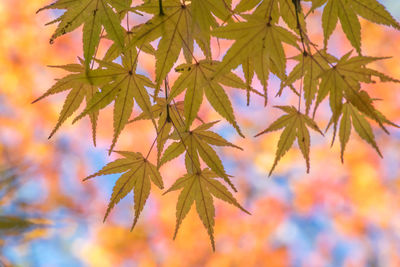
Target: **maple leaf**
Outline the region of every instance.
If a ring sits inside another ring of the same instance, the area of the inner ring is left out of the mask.
[[[303,29],[306,29],[304,17],[301,11],[301,5],[299,0],[266,0],[262,1],[258,0],[242,0],[235,8],[235,12],[240,14],[246,18],[247,16],[246,12],[257,7],[252,14],[265,18],[271,18],[271,21],[277,21],[281,17],[286,24],[294,31],[298,32],[297,18],[299,18],[299,22]]]
[[[152,118],[156,119],[160,118],[163,122],[167,120],[167,113],[169,113],[169,119],[174,122],[178,125],[181,125],[182,123],[179,117],[183,117],[183,108],[184,102],[182,101],[177,101],[176,103],[172,104],[173,103],[168,103],[166,99],[164,98],[158,97],[157,96],[156,101],[157,102],[152,105],[150,114],[146,112],[141,113],[133,119],[128,122],[129,123],[130,123],[141,120],[149,120]]]
[[[307,172],[309,172],[310,166],[309,158],[310,148],[310,136],[308,128],[310,128],[318,132],[322,135],[323,134],[316,124],[311,118],[306,115],[300,113],[295,107],[291,106],[275,106],[287,113],[279,118],[274,122],[266,129],[256,135],[257,136],[284,128],[279,140],[275,159],[272,167],[269,173],[269,177],[271,175],[276,166],[279,161],[292,146],[296,138],[300,149],[306,162]]]
[[[142,110],[150,114],[151,112],[151,104],[149,95],[145,87],[154,87],[153,83],[145,76],[135,73],[137,62],[137,55],[135,49],[131,49],[129,55],[130,56],[122,56],[122,65],[116,63],[103,61],[98,61],[100,65],[107,68],[98,70],[99,74],[110,75],[114,78],[112,81],[101,87],[101,92],[96,93],[88,104],[84,111],[80,115],[74,119],[74,123],[90,112],[94,112],[104,108],[114,100],[115,100],[114,109],[114,135],[110,150],[110,154],[114,147],[121,132],[124,128],[130,118],[135,100]]]
[[[50,40],[52,44],[56,38],[74,30],[83,24],[83,49],[86,69],[88,68],[100,40],[100,35],[102,27],[106,30],[108,37],[122,48],[124,44],[124,31],[125,31],[121,25],[121,20],[118,14],[114,12],[112,4],[117,1],[103,0],[59,0],[51,4],[38,10],[38,12],[47,9],[66,9],[66,11],[59,17],[50,23],[60,22],[57,27]]]
[[[361,83],[374,83],[372,77],[377,77],[384,82],[388,81],[399,82],[399,81],[370,68],[364,66],[375,61],[385,59],[383,58],[360,56],[350,57],[351,51],[346,54],[334,65],[328,69],[323,71],[317,78],[321,78],[315,106],[314,113],[318,106],[329,93],[329,103],[333,114],[331,121],[336,125],[341,112],[344,99],[347,100],[355,106],[362,112],[377,122],[386,133],[387,131],[383,123],[388,123],[386,119],[382,117],[374,107],[372,101],[367,92],[361,90]]]
[[[337,59],[331,55],[322,50],[323,51],[318,51],[312,54],[303,53],[292,58],[299,62],[293,69],[286,79],[281,80],[281,87],[279,95],[280,95],[284,87],[288,86],[292,86],[294,82],[300,79],[303,79],[304,87],[304,98],[306,101],[306,114],[308,114],[312,103],[314,101],[320,82],[320,76],[325,70],[330,68],[329,64],[337,61]]]
[[[247,64],[249,58],[255,60],[253,68],[264,87],[264,91],[266,91],[266,86],[269,70],[271,70],[279,77],[285,77],[286,65],[286,58],[282,43],[286,43],[298,48],[296,36],[287,30],[280,26],[276,25],[279,17],[264,17],[254,13],[246,17],[247,21],[243,22],[230,23],[226,26],[217,28],[211,33],[216,37],[236,40],[227,52],[215,72],[213,77],[226,73],[240,65]]]
[[[236,6],[234,10],[235,13],[240,14],[248,11],[253,9],[254,8],[259,4],[261,0],[241,0]]]
[[[250,213],[242,207],[224,185],[217,180],[218,175],[208,169],[204,169],[195,173],[189,173],[178,179],[165,193],[182,189],[178,199],[176,211],[176,217],[177,221],[174,236],[175,239],[181,224],[183,220],[190,210],[191,206],[195,203],[197,212],[200,218],[208,232],[213,250],[215,251],[214,230],[214,226],[215,208],[213,202],[213,197],[218,198],[237,207],[249,215]]]
[[[326,2],[322,16],[322,24],[324,36],[324,43],[326,48],[329,39],[335,28],[339,19],[342,26],[342,28],[347,38],[358,53],[361,53],[361,26],[357,16],[358,15],[372,22],[389,26],[400,29],[400,25],[398,23],[385,8],[385,7],[375,0],[324,0],[315,5],[314,8],[321,6]]]
[[[130,54],[132,49],[137,49],[151,55],[155,55],[155,50],[151,44],[147,43],[141,43],[140,45],[136,46],[131,46],[130,49],[126,49],[125,46],[126,46],[130,45],[132,38],[132,36],[136,34],[140,28],[139,26],[134,26],[128,31],[124,31],[124,47],[118,45],[119,44],[114,43],[109,47],[102,60],[105,61],[109,62],[113,61],[118,58],[121,54]],[[133,53],[132,56],[136,54],[137,53]]]
[[[135,215],[131,230],[133,229],[136,224],[140,214],[149,196],[151,188],[151,182],[161,189],[163,189],[163,183],[162,178],[156,166],[152,164],[140,153],[121,151],[114,151],[124,157],[109,163],[99,171],[85,178],[84,181],[98,176],[119,173],[123,173],[118,179],[115,184],[113,191],[104,219],[105,221],[113,207],[130,192],[133,191],[134,195],[134,205]]]
[[[143,120],[158,119],[156,130],[157,130],[157,166],[160,166],[160,160],[161,156],[164,146],[168,139],[171,131],[173,127],[173,125],[177,125],[177,127],[183,127],[185,122],[182,122],[183,114],[183,101],[180,101],[174,104],[169,104],[166,99],[162,98],[156,98],[157,102],[151,107],[151,113],[143,112],[136,117],[132,120],[127,123]],[[198,120],[202,121],[199,117]]]
[[[86,71],[83,60],[79,60],[81,64],[69,64],[61,66],[49,66],[66,70],[72,73],[60,79],[49,89],[41,96],[31,103],[34,103],[48,96],[70,90],[66,98],[57,123],[49,136],[50,139],[65,121],[69,117],[79,108],[84,98],[87,104],[91,102],[95,94],[99,92],[98,87],[110,80],[108,73],[101,73],[97,70]],[[92,127],[92,136],[94,145],[96,145],[96,132],[98,115],[98,111],[86,112],[90,119]]]
[[[225,171],[223,164],[215,151],[210,145],[221,146],[227,146],[234,147],[238,149],[243,149],[229,142],[217,134],[207,130],[218,122],[212,122],[210,123],[206,123],[199,126],[193,130],[177,129],[175,131],[170,138],[178,140],[174,142],[165,150],[160,162],[160,166],[177,157],[186,151],[186,157],[185,161],[187,169],[194,172],[200,170],[199,155],[209,168],[225,180],[232,188],[234,190],[236,190]]]
[[[250,93],[253,92],[259,94],[259,93],[255,91],[251,86],[254,75],[256,75],[263,87],[263,95],[260,95],[264,97],[265,101],[264,102],[264,106],[266,106],[268,102],[268,94],[267,90],[270,73],[274,74],[282,79],[283,79],[287,76],[280,76],[280,75],[274,62],[267,58],[267,49],[263,49],[261,56],[250,56],[244,59],[241,63],[246,83],[247,89],[246,87],[247,106],[250,102]]]
[[[302,31],[304,31],[305,32],[307,28],[306,25],[302,11],[302,7],[300,1],[301,0],[279,0],[279,9],[280,15],[285,23],[289,26],[289,28],[296,32],[297,33],[299,33],[299,26],[301,27]]]
[[[210,55],[209,42],[209,38],[204,37],[208,35],[203,35],[198,25],[193,19],[191,11],[192,9],[191,4],[185,1],[173,0],[169,0],[163,1],[163,13],[161,14],[158,0],[152,0],[132,9],[133,10],[145,12],[154,15],[152,19],[145,23],[138,31],[133,38],[130,46],[152,41],[161,36],[157,49],[155,53],[156,59],[156,87],[155,96],[157,96],[162,83],[173,66],[182,50],[186,60],[191,63],[193,56],[194,40],[202,48],[205,54]]]
[[[173,99],[186,89],[184,103],[184,113],[186,120],[186,127],[189,128],[196,117],[203,99],[203,93],[205,94],[209,102],[214,109],[231,124],[232,124],[238,133],[243,137],[243,135],[236,121],[231,103],[228,96],[221,85],[224,85],[240,89],[247,89],[246,84],[236,75],[231,72],[225,73],[214,79],[214,73],[221,63],[217,61],[202,60],[192,64],[180,64],[175,70],[181,74],[175,82],[171,89],[169,99]],[[260,94],[260,93],[251,88],[252,92]]]
[[[191,0],[191,12],[193,19],[201,30],[201,34],[203,35],[203,39],[207,40],[207,44],[209,44],[211,29],[218,27],[219,25],[217,21],[217,18],[225,22],[231,21],[231,18],[233,11],[231,11],[231,0]],[[203,48],[203,50],[206,50],[206,55],[210,57],[211,52]]]
[[[343,163],[343,158],[346,145],[349,139],[351,132],[351,126],[352,124],[355,130],[361,138],[371,145],[376,151],[380,157],[383,157],[376,143],[374,135],[371,127],[367,120],[366,120],[364,115],[359,112],[356,107],[355,107],[350,103],[345,103],[343,106],[342,116],[341,119],[339,132],[339,136],[341,147],[341,159]]]

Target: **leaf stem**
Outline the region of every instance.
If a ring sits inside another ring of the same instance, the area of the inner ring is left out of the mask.
[[[150,155],[151,152],[154,147],[157,140],[158,136],[161,132],[165,126],[166,124],[166,120],[162,126],[159,131],[156,131],[156,136],[147,154],[145,158],[147,160]]]
[[[157,1],[159,2],[159,15],[161,16],[165,15],[164,10],[163,12],[162,0]]]
[[[165,80],[165,92],[166,108],[167,110],[166,121],[170,123],[171,122],[172,122],[170,115],[169,105],[168,100],[168,75]]]
[[[293,3],[295,7],[296,18],[297,28],[299,31],[300,38],[302,45],[303,50],[302,57],[302,62],[301,77],[299,93],[298,108],[298,112],[302,111],[301,110],[301,103],[303,87],[304,73],[304,59],[307,55],[307,51],[305,45],[303,33],[303,30],[300,23],[299,14],[302,10],[300,5],[300,1],[294,0],[293,1]]]

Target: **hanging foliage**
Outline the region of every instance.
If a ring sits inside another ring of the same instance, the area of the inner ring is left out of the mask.
[[[217,122],[204,122],[198,112],[206,98],[214,110],[235,129],[238,135],[245,137],[234,113],[241,112],[231,104],[228,91],[232,88],[242,90],[249,105],[252,94],[262,98],[267,106],[269,77],[272,73],[282,81],[277,97],[288,87],[298,98],[298,105],[277,106],[284,114],[256,136],[283,129],[277,145],[276,157],[268,175],[271,175],[278,162],[293,145],[295,140],[306,162],[307,173],[310,168],[310,129],[324,135],[315,121],[319,105],[326,99],[332,112],[329,125],[334,129],[333,142],[338,130],[342,160],[352,129],[381,155],[369,121],[374,121],[387,133],[387,125],[397,127],[374,107],[374,99],[362,88],[364,83],[375,83],[374,77],[383,82],[400,82],[366,66],[371,63],[386,58],[363,55],[359,16],[372,22],[400,29],[400,25],[377,0],[244,0],[234,4],[229,0],[147,0],[137,4],[130,0],[59,0],[39,10],[62,9],[64,13],[48,24],[58,24],[49,42],[54,43],[58,37],[73,31],[83,25],[83,53],[79,62],[57,67],[69,72],[34,102],[59,92],[69,91],[55,127],[50,136],[54,135],[67,118],[75,114],[85,98],[86,105],[82,112],[74,118],[74,122],[88,116],[92,125],[92,137],[95,145],[99,112],[113,103],[114,134],[109,152],[115,152],[122,156],[86,179],[113,173],[122,173],[114,187],[105,218],[116,204],[130,192],[134,193],[134,228],[150,194],[152,184],[162,189],[163,183],[159,168],[183,154],[187,173],[176,181],[166,192],[180,190],[177,203],[175,237],[181,223],[193,204],[210,237],[214,250],[214,198],[218,198],[248,213],[229,192],[236,189],[214,147],[223,146],[242,149],[210,130]],[[146,156],[136,152],[114,151],[118,138],[129,122],[148,119],[155,128],[154,141]],[[339,22],[346,37],[357,53],[349,52],[338,59],[327,52],[329,39]],[[307,35],[307,19],[310,13],[322,10],[321,21],[324,40],[321,48]],[[138,72],[140,53],[146,53],[155,57],[154,80]],[[232,40],[228,50],[220,61],[212,54],[211,42],[216,39]],[[107,39],[111,43],[104,57],[100,58],[97,52],[100,43]],[[130,25],[129,19],[145,15],[148,21]],[[262,93],[252,87],[256,76],[263,88]],[[132,119],[135,102],[143,113]],[[174,71],[180,75],[169,85],[168,75]],[[298,55],[287,59],[287,49],[297,50]],[[148,156],[157,149],[157,162],[150,162]],[[288,59],[298,63],[288,74]],[[233,72],[239,65],[243,70],[243,79]]]

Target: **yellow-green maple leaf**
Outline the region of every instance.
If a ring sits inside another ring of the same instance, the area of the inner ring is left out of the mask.
[[[101,87],[101,92],[96,93],[88,104],[86,108],[74,121],[78,120],[90,112],[98,111],[104,108],[115,100],[114,109],[114,135],[110,150],[110,154],[121,132],[129,120],[133,109],[134,101],[135,100],[142,110],[151,115],[151,104],[149,95],[145,87],[154,87],[153,83],[145,76],[136,73],[137,57],[136,50],[131,48],[129,56],[122,56],[122,65],[113,62],[99,61],[100,65],[106,68],[104,69],[99,69],[98,72],[110,75],[114,78],[112,81]]]
[[[140,214],[149,196],[152,182],[161,189],[163,189],[163,183],[162,178],[156,166],[151,163],[140,153],[121,151],[115,151],[124,157],[107,164],[105,167],[96,173],[85,178],[84,181],[98,176],[119,173],[123,173],[118,179],[115,184],[113,191],[104,219],[105,221],[113,207],[130,192],[133,191],[134,197],[134,204],[135,214],[134,221],[132,225],[132,230],[136,224]]]
[[[72,73],[60,79],[40,97],[32,102],[34,103],[50,95],[59,93],[70,90],[66,98],[57,123],[49,136],[50,139],[65,121],[69,117],[79,108],[84,98],[87,104],[91,102],[95,94],[99,92],[99,87],[109,81],[110,77],[109,73],[103,73],[98,70],[92,70],[89,72],[86,71],[83,60],[81,60],[81,64],[69,64],[61,66],[50,66],[64,69]],[[96,130],[98,115],[98,111],[95,110],[84,114],[89,116],[92,126],[92,131],[93,143],[96,144]]]
[[[160,166],[160,160],[161,156],[164,146],[168,139],[174,124],[179,128],[184,127],[184,122],[182,118],[184,117],[183,110],[183,101],[179,101],[174,104],[169,104],[165,98],[156,98],[157,102],[151,107],[151,113],[143,112],[134,119],[129,122],[132,122],[142,120],[158,119],[157,126],[156,131],[157,129],[157,166]],[[199,117],[198,120],[202,121]]]
[[[398,23],[385,8],[382,4],[375,0],[327,0],[321,1],[314,7],[322,6],[326,2],[322,16],[322,23],[324,35],[325,48],[327,43],[337,24],[338,20],[340,20],[342,28],[347,38],[355,49],[356,48],[357,52],[361,53],[361,27],[357,15],[358,15],[372,22],[389,26],[400,29],[400,25]]]
[[[300,79],[303,79],[303,88],[304,98],[306,101],[306,114],[308,114],[312,103],[314,101],[320,82],[319,76],[325,71],[323,70],[329,69],[329,63],[337,62],[337,59],[324,51],[318,51],[312,54],[303,53],[293,58],[294,59],[299,62],[293,69],[286,79],[281,80],[281,87],[280,91],[287,86],[292,86],[294,82]]]
[[[234,12],[238,14],[251,10],[257,6],[259,4],[261,0],[241,0],[236,6],[234,10]]]
[[[132,38],[131,45],[135,45],[140,46],[141,43],[147,43],[161,37],[155,54],[156,58],[156,89],[155,96],[157,96],[161,85],[173,66],[182,50],[187,61],[191,62],[193,57],[194,41],[196,41],[201,48],[208,48],[205,53],[209,54],[209,39],[205,39],[206,35],[202,34],[200,29],[194,20],[191,13],[191,6],[190,2],[175,0],[167,0],[162,2],[163,6],[163,14],[160,14],[159,2],[156,0],[151,0],[141,5],[132,9],[155,15],[145,23]]]
[[[386,133],[387,131],[383,123],[388,123],[377,111],[372,104],[372,100],[366,92],[361,90],[361,83],[374,83],[372,77],[378,77],[383,82],[388,81],[399,82],[397,80],[387,76],[375,70],[366,67],[367,64],[384,58],[360,56],[350,57],[351,51],[342,57],[337,63],[328,69],[322,72],[317,78],[321,78],[314,112],[323,99],[329,94],[329,103],[333,114],[331,120],[336,127],[337,121],[341,113],[343,102],[346,100],[353,104],[359,110],[363,113],[377,122]]]
[[[58,37],[74,30],[83,24],[83,49],[86,69],[88,68],[100,40],[100,33],[103,26],[109,38],[122,48],[124,45],[124,31],[125,31],[121,25],[121,20],[118,14],[113,9],[112,4],[116,1],[104,0],[60,0],[39,10],[38,12],[45,9],[66,9],[66,11],[59,17],[50,23],[60,22],[57,27],[50,40],[50,44]]]
[[[308,128],[310,128],[318,132],[323,135],[315,122],[309,117],[299,112],[295,107],[291,106],[275,106],[287,113],[279,118],[268,127],[268,128],[256,135],[257,136],[284,128],[282,133],[278,142],[278,147],[276,152],[276,156],[272,167],[269,173],[269,177],[271,175],[276,166],[279,161],[292,146],[296,138],[297,139],[298,145],[302,153],[305,160],[306,160],[307,172],[309,172],[310,166],[309,160],[310,146],[310,136]]]
[[[153,55],[155,54],[155,50],[151,44],[147,43],[136,44],[139,46],[132,46],[128,49],[121,47],[117,44],[113,43],[108,49],[103,58],[103,61],[107,61],[109,62],[113,61],[118,58],[121,54],[129,54],[132,49],[139,49],[139,51],[142,51],[148,54]],[[137,33],[137,32],[140,28],[140,26],[134,26],[136,27],[132,27],[129,31],[124,31],[124,45],[128,46],[131,42],[132,36]],[[136,54],[135,51],[132,55],[134,56]]]
[[[169,99],[173,99],[186,89],[184,104],[184,113],[186,120],[186,127],[189,128],[196,117],[203,99],[203,93],[207,97],[208,101],[215,110],[231,124],[232,124],[240,135],[243,136],[235,117],[232,106],[228,96],[221,85],[224,85],[244,90],[248,88],[245,83],[236,75],[230,71],[226,73],[222,74],[218,77],[214,78],[214,73],[221,63],[217,61],[202,60],[192,64],[181,64],[175,70],[181,73],[171,89]],[[256,90],[252,89],[251,91],[259,94]]]
[[[257,58],[260,60],[261,68],[271,69],[271,61],[275,66],[276,74],[280,77],[284,77],[286,69],[286,56],[282,44],[283,42],[298,48],[296,36],[282,27],[276,24],[279,17],[265,18],[254,13],[252,15],[246,16],[247,22],[242,22],[230,23],[226,26],[217,28],[211,33],[216,37],[235,40],[234,44],[230,48],[225,55],[215,72],[214,77],[228,72],[246,61],[248,57]],[[264,77],[266,72],[260,70],[258,77],[261,78],[261,84],[265,83],[268,77]]]
[[[341,119],[339,131],[339,138],[341,146],[341,159],[343,163],[343,158],[346,145],[349,139],[351,132],[351,124],[353,127],[360,137],[372,146],[376,151],[380,157],[383,157],[376,143],[374,135],[371,127],[364,115],[359,112],[356,107],[349,103],[345,103],[343,106],[342,116]]]
[[[175,131],[170,137],[178,141],[174,142],[165,150],[160,162],[160,166],[186,152],[186,165],[189,172],[191,171],[195,172],[200,170],[200,163],[198,159],[200,157],[215,173],[221,177],[236,191],[235,187],[231,182],[218,155],[210,145],[219,146],[229,146],[241,149],[241,148],[229,142],[217,134],[207,130],[210,128],[217,122],[203,124],[193,130],[177,129]]]
[[[266,19],[271,23],[276,23],[280,16],[290,28],[298,33],[297,17],[303,32],[306,32],[306,28],[303,14],[296,12],[296,7],[292,1],[293,0],[273,0],[263,1],[259,4],[260,0],[252,1],[244,0],[239,3],[235,9],[238,13],[252,9],[257,5],[258,6],[252,15],[244,15],[245,18],[251,20],[252,16]],[[250,55],[242,60],[239,64],[243,66],[242,67],[248,87],[249,89],[255,72],[258,79],[263,86],[265,101],[265,105],[267,105],[268,99],[267,86],[268,88],[268,81],[270,72],[278,76],[282,80],[286,78],[282,66],[280,68],[272,59],[270,55],[270,46],[263,45],[261,51],[254,56]],[[248,90],[247,99],[247,105],[249,105],[250,99],[250,95]],[[274,60],[278,60],[277,56]]]
[[[301,11],[301,5],[294,2],[299,0],[266,0],[262,1],[258,0],[242,0],[235,8],[234,12],[241,14],[243,17],[248,18],[248,16],[246,13],[242,14],[241,13],[245,12],[257,7],[252,14],[254,14],[257,16],[265,18],[271,18],[271,20],[276,21],[281,17],[285,23],[289,26],[289,28],[297,32],[298,32],[297,18],[298,18],[303,30],[306,31],[304,17]]]
[[[229,21],[232,15],[231,10],[231,0],[192,0],[190,5],[193,22],[197,24],[200,30],[199,35],[201,35],[204,42],[200,42],[199,45],[204,52],[207,57],[211,59],[211,51],[209,50],[210,44],[210,35],[211,29],[218,27],[219,25],[217,21],[217,18],[225,22]]]
[[[189,173],[178,179],[165,193],[182,189],[178,199],[176,211],[176,226],[174,236],[174,240],[178,232],[180,226],[183,220],[190,210],[191,206],[195,203],[197,212],[200,218],[208,232],[213,250],[215,250],[214,231],[214,226],[215,208],[213,202],[213,197],[218,198],[237,207],[248,214],[251,214],[242,207],[224,185],[217,180],[219,176],[207,168],[194,173]]]

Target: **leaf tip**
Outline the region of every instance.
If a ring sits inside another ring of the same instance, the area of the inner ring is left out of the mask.
[[[130,231],[132,232],[137,223],[138,219],[138,215],[135,215],[134,221],[131,227]]]
[[[48,137],[48,139],[51,139],[54,135],[56,132],[58,128],[57,126],[59,125],[57,125],[55,129],[52,131]]]
[[[105,223],[107,218],[108,218],[109,211],[108,209],[103,219],[103,223]]]

